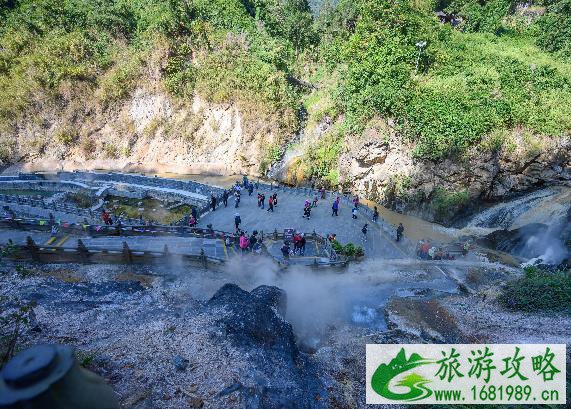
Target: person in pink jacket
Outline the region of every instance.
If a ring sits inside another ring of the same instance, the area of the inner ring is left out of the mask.
[[[243,231],[240,236],[239,245],[242,251],[242,253],[246,253],[249,246],[249,241]]]

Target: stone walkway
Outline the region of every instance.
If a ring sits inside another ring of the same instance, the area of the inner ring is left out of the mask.
[[[246,193],[242,195],[239,207],[235,208],[234,198],[229,198],[228,207],[219,207],[213,212],[206,213],[199,221],[199,226],[204,227],[208,224],[212,224],[215,230],[234,231],[234,214],[239,213],[242,220],[241,228],[249,232],[255,230],[262,231],[266,234],[273,233],[276,228],[279,233],[288,228],[292,228],[305,233],[315,232],[323,236],[333,233],[337,234],[337,239],[343,244],[351,242],[356,245],[363,246],[367,257],[391,258],[398,258],[409,257],[412,253],[411,244],[405,240],[398,244],[394,239],[394,227],[382,222],[375,224],[368,216],[361,212],[356,220],[352,219],[351,214],[352,205],[346,201],[342,199],[338,217],[331,216],[331,207],[333,198],[329,195],[324,201],[319,201],[318,206],[312,209],[310,221],[303,218],[303,208],[305,199],[313,200],[313,198],[291,191],[278,189],[278,204],[273,213],[267,210],[267,199],[271,191],[267,188],[259,191],[266,195],[266,209],[257,208],[257,190],[250,196]],[[364,223],[369,223],[368,238],[364,241],[361,231]]]
[[[397,259],[410,257],[414,252],[413,246],[406,238],[397,244],[395,240],[395,227],[381,220],[377,223],[372,222],[370,213],[360,211],[357,220],[351,217],[352,204],[347,198],[342,198],[337,218],[331,215],[331,206],[335,196],[328,192],[326,200],[320,200],[317,207],[313,208],[310,221],[302,217],[304,201],[314,199],[308,189],[269,188],[266,184],[259,188],[266,196],[266,209],[257,208],[257,190],[250,197],[244,190],[239,208],[235,209],[233,196],[229,199],[228,207],[219,206],[214,212],[207,213],[199,219],[199,227],[205,227],[210,223],[215,230],[234,232],[234,214],[239,213],[242,220],[241,228],[250,233],[254,230],[263,231],[266,236],[276,231],[281,232],[289,228],[309,234],[315,232],[323,236],[334,233],[341,244],[351,243],[363,247],[367,258]],[[47,218],[50,210],[10,204],[17,214],[28,214]],[[80,222],[84,217],[61,212],[52,211],[56,219],[72,222]],[[146,247],[145,239],[132,238],[108,238],[108,240],[128,241],[129,245]],[[278,195],[278,204],[273,213],[267,210],[267,198],[275,191]],[[165,188],[153,186],[154,190],[186,195],[190,192],[169,187]],[[366,240],[361,232],[364,223],[370,224]],[[312,256],[320,256],[320,251],[309,251]],[[177,241],[181,238],[174,238],[173,246],[178,247]],[[157,252],[156,246],[151,246],[153,240],[150,238],[149,245]],[[93,220],[88,218],[90,222],[99,223],[98,219]],[[274,243],[273,247],[280,248],[279,243]]]

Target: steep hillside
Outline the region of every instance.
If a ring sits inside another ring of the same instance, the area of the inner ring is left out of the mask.
[[[527,6],[511,0],[476,1],[332,0],[168,0],[1,0],[0,13],[0,166],[18,161],[32,168],[107,168],[135,170],[269,174],[294,183],[314,183],[349,189],[397,208],[447,222],[471,202],[489,200],[552,183],[569,183],[571,116],[571,2],[567,0],[543,0]]]

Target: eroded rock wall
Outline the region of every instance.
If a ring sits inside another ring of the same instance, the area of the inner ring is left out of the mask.
[[[35,122],[25,117],[10,136],[15,143],[13,161],[19,161],[15,168],[27,171],[82,170],[104,169],[123,171],[190,173],[211,173],[225,175],[240,173],[259,174],[269,146],[282,143],[283,137],[261,118],[255,119],[244,117],[238,104],[213,104],[196,95],[189,101],[175,100],[158,87],[140,86],[129,97],[119,104],[105,108],[90,101],[87,90],[83,93],[76,90],[74,97],[51,106],[38,112]]]
[[[571,137],[567,135],[549,138],[536,136],[533,142],[522,140],[519,129],[512,133],[509,146],[494,151],[474,148],[462,157],[436,162],[414,159],[413,146],[404,144],[389,124],[383,127],[368,129],[361,137],[347,140],[347,147],[340,160],[340,172],[343,185],[366,198],[379,202],[399,211],[415,213],[425,218],[451,224],[457,215],[467,209],[474,208],[481,203],[498,201],[520,193],[551,185],[571,186]]]

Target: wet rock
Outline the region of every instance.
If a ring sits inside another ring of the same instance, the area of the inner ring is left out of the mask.
[[[525,247],[528,238],[537,234],[543,234],[548,230],[548,226],[543,224],[535,223],[534,224],[530,224],[517,229],[509,230],[504,229],[495,231],[478,240],[478,243],[490,248],[514,254],[520,254]]]

